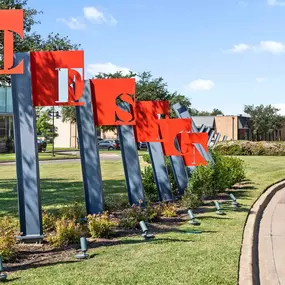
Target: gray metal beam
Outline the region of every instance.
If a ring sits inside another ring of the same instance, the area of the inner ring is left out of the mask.
[[[213,138],[215,134],[215,132],[216,131],[212,130],[209,136],[208,142],[208,146],[210,146]]]
[[[199,131],[200,133],[204,132],[204,130],[206,126],[203,124],[200,129]]]
[[[170,160],[176,183],[177,183],[179,195],[182,196],[187,188],[188,186],[189,177],[188,177],[184,161],[182,156],[170,156]],[[178,148],[176,149],[180,149],[177,139],[175,139],[175,146]]]
[[[214,143],[212,148],[214,149],[216,146],[221,136],[221,134],[219,133],[217,133]]]
[[[227,137],[226,134],[223,138],[223,141],[227,141]]]
[[[40,197],[40,190],[39,171],[38,152],[35,109],[32,104],[32,91],[31,80],[30,57],[30,53],[18,53],[14,55],[14,64],[17,65],[24,59],[24,74],[15,75],[11,75],[12,83],[13,113],[14,123],[14,135],[16,158],[17,184],[20,225],[21,236],[19,238],[24,241],[33,241],[35,242],[43,238],[42,219],[42,215]]]
[[[93,114],[90,81],[86,79],[85,83],[83,95],[80,101],[84,102],[84,106],[76,106],[76,113],[78,130],[78,134],[80,149],[81,167],[82,171],[84,188],[86,209],[87,214],[96,214],[104,212],[103,188],[101,170],[98,147],[96,126],[94,122],[94,118]]]
[[[137,205],[139,204],[139,200],[142,200],[143,202],[142,206],[145,205],[144,191],[143,186],[140,166],[137,149],[137,144],[135,141],[133,126],[129,125],[118,126],[118,132],[123,163],[124,171],[125,175],[129,201],[130,205],[136,204]],[[120,106],[123,110],[130,111],[130,106],[126,103],[121,103]]]
[[[156,185],[157,187],[160,200],[166,202],[173,201],[173,195],[171,190],[171,186],[169,180],[168,171],[165,162],[162,146],[160,142],[149,142],[151,143],[147,143],[149,155],[150,155],[151,162],[154,176]]]

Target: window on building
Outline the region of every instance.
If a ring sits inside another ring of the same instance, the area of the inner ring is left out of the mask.
[[[5,113],[6,111],[6,88],[1,88],[0,86],[0,113]]]
[[[0,117],[0,138],[6,137],[7,135],[8,129],[8,125],[7,118],[5,117]]]

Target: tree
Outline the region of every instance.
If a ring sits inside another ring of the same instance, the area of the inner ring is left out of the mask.
[[[101,73],[97,74],[94,78],[100,79],[113,78],[132,78],[137,77],[136,84],[136,100],[139,101],[165,100],[169,100],[171,105],[179,103],[189,109],[191,105],[190,101],[187,97],[176,92],[172,93],[167,90],[167,84],[162,77],[154,78],[150,72],[144,72],[137,74],[130,71],[128,74],[122,74],[122,72],[110,73]],[[63,107],[62,110],[63,121],[76,122],[76,113],[74,107]],[[114,126],[104,126],[100,128],[104,131],[116,129]],[[174,113],[175,112],[171,111],[171,117],[175,117]]]
[[[37,114],[38,118],[36,123],[37,127],[37,132],[39,136],[42,136],[46,139],[44,140],[52,141],[53,139],[53,126],[51,122],[51,118],[49,115],[50,110],[48,109],[44,109],[46,110],[37,111]],[[55,127],[54,137],[56,137],[58,136],[57,132],[57,128]]]
[[[223,115],[224,115],[222,111],[216,108],[214,108],[211,114],[212,116]]]
[[[196,109],[191,109],[190,112],[191,116],[211,116],[224,115],[222,111],[216,108],[215,108],[211,111],[213,112],[205,111],[200,111]]]
[[[14,36],[14,52],[40,51],[65,50],[74,50],[79,49],[80,45],[73,44],[68,37],[61,37],[58,33],[56,34],[51,33],[45,38],[40,35],[32,30],[35,24],[40,24],[40,22],[36,20],[36,16],[43,12],[28,7],[27,0],[0,0],[0,9],[24,9],[24,38],[23,40],[17,35]],[[10,76],[6,75],[0,75],[0,86],[6,85],[10,85],[11,81]],[[3,54],[4,39],[4,35],[3,31],[0,31],[0,54]],[[0,69],[3,69],[3,59],[4,58],[0,57]]]
[[[252,105],[245,105],[244,110],[246,114],[250,115],[251,127],[253,136],[255,140],[262,140],[260,139],[266,140],[267,136],[275,130],[277,130],[281,128],[285,119],[284,116],[279,115],[278,113],[279,109],[274,107],[270,105],[265,106],[263,105],[256,106]]]

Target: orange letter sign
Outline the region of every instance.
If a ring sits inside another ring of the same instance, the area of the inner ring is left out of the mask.
[[[0,10],[0,28],[4,33],[4,69],[0,70],[0,74],[24,74],[23,60],[17,67],[13,67],[13,55],[14,51],[13,49],[14,45],[13,32],[17,33],[23,40],[24,34],[23,30],[24,22],[24,14],[23,10],[15,10],[9,9],[11,10]]]
[[[91,80],[92,92],[92,97],[94,117],[96,125],[100,126],[105,125],[113,126],[118,125],[135,125],[134,111],[135,107],[135,79],[131,78],[118,78],[114,79],[95,79]],[[128,103],[130,107],[130,112],[122,109],[118,106],[118,101]]]
[[[81,98],[84,86],[84,51],[53,51],[51,52],[31,52],[31,61],[32,83],[33,105],[36,106],[62,106],[66,105],[71,106],[79,106],[83,104],[77,101]]]

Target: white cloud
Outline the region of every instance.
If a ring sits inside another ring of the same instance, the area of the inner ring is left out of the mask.
[[[111,15],[100,11],[96,8],[91,6],[87,7],[85,7],[83,8],[84,16],[87,20],[91,21],[91,22],[104,23],[112,25],[116,25],[117,24],[117,20]]]
[[[232,49],[231,50],[232,52],[237,53],[241,53],[246,51],[250,49],[250,46],[246,44],[242,43],[240,44],[234,45]]]
[[[280,103],[278,104],[272,104],[272,106],[280,110],[279,111],[278,113],[281,115],[285,115],[285,104],[284,103]]]
[[[240,44],[234,45],[232,49],[228,50],[231,52],[236,53],[243,53],[247,51],[262,52],[267,52],[273,54],[281,54],[285,52],[285,44],[275,41],[262,41],[257,45],[250,45],[242,43]]]
[[[87,72],[94,76],[95,75],[101,72],[102,73],[113,73],[121,71],[123,75],[125,75],[129,73],[130,69],[126,67],[123,67],[115,65],[110,62],[106,63],[89,64],[87,67]]]
[[[261,83],[267,80],[267,78],[263,77],[260,77],[256,78],[256,81],[259,83]]]
[[[282,43],[274,41],[261,41],[260,44],[260,48],[262,51],[269,52],[275,54],[279,54],[285,52],[285,45]]]
[[[186,90],[191,91],[207,91],[211,90],[214,86],[215,85],[213,81],[211,80],[198,79],[189,83],[185,88]]]
[[[268,5],[271,6],[285,6],[285,1],[275,0],[267,0]]]
[[[60,18],[57,19],[58,22],[61,22],[67,25],[70,29],[75,30],[82,30],[86,28],[87,27],[85,23],[83,23],[80,19],[73,17],[72,17],[68,19]]]

